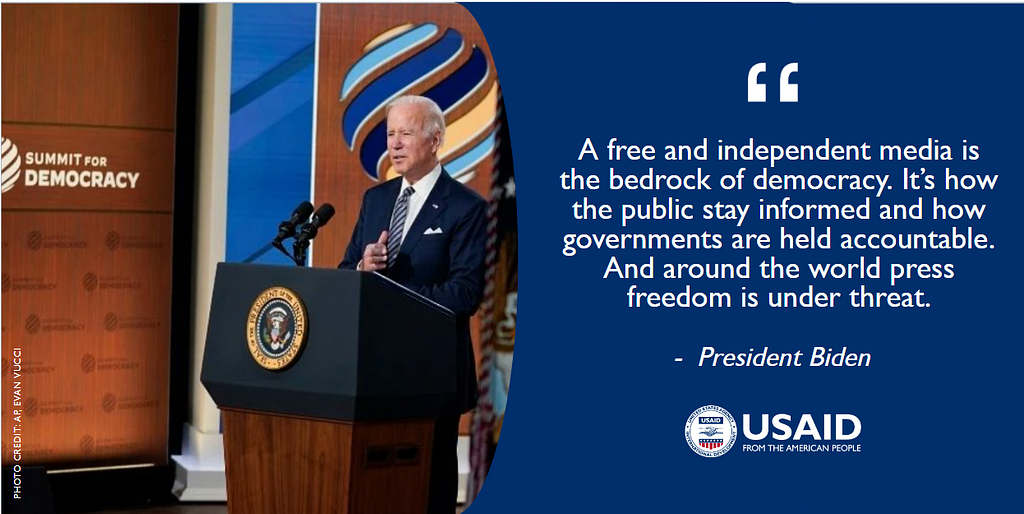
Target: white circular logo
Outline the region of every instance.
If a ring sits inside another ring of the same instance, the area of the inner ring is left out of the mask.
[[[728,452],[736,441],[738,431],[734,418],[726,409],[713,405],[708,405],[698,409],[691,414],[685,426],[685,438],[691,449],[700,456],[711,458],[718,457]]]
[[[0,193],[5,193],[14,187],[20,175],[20,171],[21,161],[17,146],[11,140],[4,138],[0,138],[0,155],[2,155],[2,187],[0,187]]]

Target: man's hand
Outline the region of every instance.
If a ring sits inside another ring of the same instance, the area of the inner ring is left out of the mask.
[[[382,270],[387,267],[387,243],[388,233],[385,229],[381,234],[377,242],[367,245],[364,250],[363,257],[359,264],[359,270],[368,272]]]

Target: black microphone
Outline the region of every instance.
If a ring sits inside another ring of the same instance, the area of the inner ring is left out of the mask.
[[[334,207],[328,203],[323,203],[312,216],[309,222],[303,225],[301,232],[295,238],[294,247],[301,247],[308,246],[309,242],[317,236],[319,228],[325,226],[335,213]]]
[[[278,234],[273,241],[275,245],[288,238],[295,236],[296,227],[301,223],[305,222],[309,219],[310,215],[313,211],[313,205],[308,201],[304,201],[297,206],[288,220],[282,222],[279,226],[279,230]]]

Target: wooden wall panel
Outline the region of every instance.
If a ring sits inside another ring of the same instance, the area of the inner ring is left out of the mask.
[[[20,384],[21,405],[3,402],[4,426],[20,425],[22,437],[17,447],[10,431],[4,432],[3,464],[12,465],[18,449],[21,464],[44,464],[51,469],[166,462],[168,444],[171,270],[177,27],[177,5],[7,5],[3,8],[3,93],[4,192],[2,198],[2,289],[3,385],[6,397]]]
[[[177,45],[177,6],[173,4],[160,5],[92,4],[79,5],[63,4],[36,5],[4,4],[2,14],[3,77],[4,81],[2,106],[4,122],[15,121],[25,123],[127,127],[170,130],[174,128]]]
[[[107,464],[146,455],[144,462],[161,462],[166,454],[168,407],[169,310],[171,217],[167,214],[134,215],[68,212],[4,212],[3,217],[3,285],[4,391],[11,391],[15,378],[11,348],[22,348],[21,384],[25,415],[21,420],[25,441],[45,458],[34,462],[68,465],[75,463],[84,465],[102,456]],[[81,443],[91,437],[97,447],[82,451]],[[11,422],[11,404],[4,402],[5,419]]]

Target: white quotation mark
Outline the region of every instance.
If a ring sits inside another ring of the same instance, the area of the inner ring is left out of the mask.
[[[766,102],[766,86],[758,82],[757,78],[759,74],[765,72],[767,69],[766,63],[762,62],[752,66],[748,74],[747,84],[748,86],[748,102]],[[798,84],[789,84],[789,78],[791,74],[799,71],[797,62],[786,64],[780,75],[780,102],[798,102]]]
[[[766,102],[766,86],[757,82],[757,76],[761,73],[766,71],[766,63],[762,62],[754,65],[750,70],[748,74],[748,79],[747,83],[748,87],[748,102]]]

